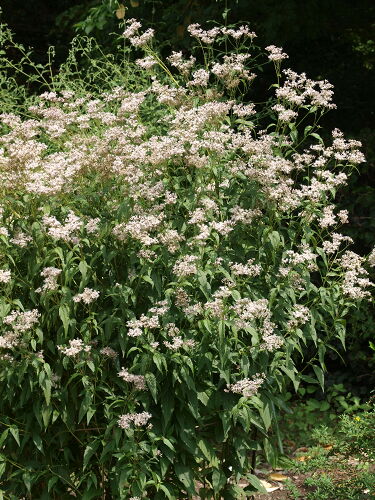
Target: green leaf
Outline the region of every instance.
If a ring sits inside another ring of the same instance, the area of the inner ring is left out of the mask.
[[[68,304],[62,304],[59,308],[59,316],[62,321],[64,329],[65,334],[69,333],[68,332],[69,326],[70,312],[70,308]]]
[[[174,404],[175,402],[173,393],[169,392],[165,392],[161,400],[161,407],[163,419],[162,418],[163,426],[163,430],[165,431],[172,416],[174,409]]]
[[[44,454],[43,447],[43,443],[40,435],[35,433],[34,432],[32,438],[35,445],[40,452]]]
[[[227,481],[227,478],[223,471],[219,470],[214,470],[212,474],[212,485],[215,493],[219,493],[222,488],[223,488]]]
[[[155,402],[156,404],[157,402],[157,386],[156,379],[153,373],[146,373],[145,377],[147,385],[152,396]]]
[[[79,412],[78,421],[79,423],[88,412],[91,405],[92,399],[92,395],[90,392],[86,392],[81,404]]]
[[[273,468],[277,467],[278,457],[278,453],[277,449],[271,442],[268,438],[264,438],[263,443],[263,447],[266,457],[267,460]]]
[[[81,271],[82,278],[82,282],[85,282],[88,268],[86,261],[81,261],[78,266],[80,273]]]
[[[88,361],[86,362],[88,363],[86,363],[89,368],[92,372],[93,373],[95,373],[95,364],[90,360]]]
[[[197,443],[198,447],[201,451],[204,457],[207,459],[209,467],[218,467],[219,465],[219,461],[212,446],[208,442],[203,440],[204,439],[200,439]]]
[[[167,372],[167,364],[165,359],[164,356],[158,353],[155,353],[153,356],[153,360],[158,370],[162,373]]]
[[[257,491],[260,493],[267,494],[267,490],[256,476],[252,474],[248,474],[247,473],[246,478],[249,482],[255,489]]]
[[[322,389],[323,391],[324,389],[324,373],[321,367],[314,365],[313,364],[313,369],[317,378]]]
[[[6,466],[7,464],[5,460],[4,460],[2,456],[0,456],[0,478],[3,476],[6,470]],[[4,498],[3,494],[3,490],[0,490],[0,500],[3,500]]]
[[[194,478],[192,468],[181,464],[177,464],[176,466],[175,464],[175,470],[177,475],[179,479],[183,484],[187,491],[189,495],[192,495],[196,493],[196,491],[194,485]]]
[[[52,384],[51,380],[47,379],[46,378],[43,382],[42,388],[46,403],[48,405],[50,404],[51,396],[51,392]]]
[[[0,437],[0,449],[1,449],[8,436],[9,432],[9,428],[8,428],[6,429],[2,432],[2,433]]]
[[[85,470],[91,458],[96,452],[101,441],[97,440],[92,443],[89,444],[85,449],[83,457],[83,470]]]
[[[159,484],[158,486],[160,490],[162,490],[166,495],[169,500],[175,500],[175,496],[172,489],[172,491],[169,491],[169,485],[167,485]]]
[[[211,287],[208,282],[206,276],[206,274],[201,271],[200,271],[198,275],[198,283],[199,281],[201,291],[202,291],[206,298],[209,298],[211,293]]]
[[[96,408],[94,406],[90,406],[87,411],[86,416],[87,425],[89,424],[92,418],[96,411]]]
[[[12,435],[19,446],[20,446],[19,434],[19,430],[17,426],[13,425],[14,426],[9,427],[9,430]]]
[[[258,408],[258,410],[264,424],[266,430],[268,430],[271,426],[271,418],[270,409],[268,404],[264,404]]]
[[[51,408],[48,406],[43,406],[41,413],[43,421],[45,428],[47,428],[52,412]]]
[[[154,283],[150,276],[146,275],[145,275],[143,276],[142,277],[143,281],[147,282],[147,283],[151,284],[152,288],[154,287]]]
[[[280,234],[276,231],[272,231],[268,236],[270,242],[274,250],[278,248],[281,242]]]
[[[48,491],[49,492],[50,492],[53,486],[58,482],[59,478],[58,476],[54,476],[49,479],[47,487]]]

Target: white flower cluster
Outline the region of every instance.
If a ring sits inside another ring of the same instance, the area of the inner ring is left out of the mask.
[[[368,275],[369,274],[362,266],[366,258],[360,256],[354,252],[350,251],[346,251],[340,259],[341,266],[345,269],[342,286],[344,294],[353,299],[362,299],[367,297],[371,297],[371,293],[366,288],[374,286],[374,283],[369,280]]]
[[[17,231],[14,235],[10,240],[11,243],[22,248],[23,248],[27,247],[28,243],[32,241],[32,237],[21,231]]]
[[[10,282],[11,280],[11,272],[8,270],[6,270],[0,269],[0,283],[4,283],[5,284]]]
[[[53,267],[47,267],[42,270],[41,275],[41,276],[45,278],[42,287],[39,288],[35,290],[36,292],[41,293],[43,292],[56,290],[58,286],[57,281],[58,276],[62,273],[61,269],[60,269]]]
[[[275,104],[277,105],[272,106],[271,110],[272,109],[278,113],[278,117],[280,121],[285,122],[290,122],[298,116],[298,113],[290,109],[285,108],[284,106],[280,104]]]
[[[118,425],[123,429],[129,429],[132,423],[135,427],[139,427],[147,425],[148,421],[152,418],[151,414],[147,412],[141,412],[143,413],[139,413],[127,414],[121,415],[118,421]]]
[[[173,268],[173,272],[179,277],[183,277],[198,273],[197,261],[200,259],[194,255],[186,255],[178,259]]]
[[[286,80],[283,85],[276,90],[276,96],[286,102],[294,105],[311,104],[320,107],[331,109],[336,107],[332,102],[333,90],[332,92],[333,85],[325,80],[321,81],[314,81],[307,78],[305,73],[299,74],[289,69],[283,71],[286,76]],[[274,49],[272,51],[271,46],[267,48],[270,49],[270,58],[274,56],[274,61],[280,60],[278,57],[284,58],[282,53]]]
[[[310,318],[310,313],[309,309],[305,306],[297,304],[293,306],[293,309],[291,315],[291,319],[288,321],[287,326],[287,330],[291,330],[308,322]]]
[[[144,69],[151,69],[157,62],[154,57],[150,56],[147,56],[141,59],[138,59],[135,61],[137,65],[138,65]]]
[[[369,255],[367,259],[368,260],[368,264],[372,267],[375,267],[375,248],[373,248],[373,249]]]
[[[324,241],[322,246],[325,253],[329,255],[334,253],[337,252],[340,246],[343,242],[353,243],[353,239],[348,236],[345,236],[341,234],[337,233],[332,233],[332,241]]]
[[[237,275],[248,276],[252,277],[257,276],[261,273],[262,267],[258,264],[254,264],[254,259],[249,259],[246,264],[236,263],[231,262],[229,263],[232,274]]]
[[[316,262],[317,254],[313,253],[311,249],[308,245],[305,244],[300,246],[300,252],[296,252],[292,250],[287,250],[284,255],[282,261],[282,267],[280,267],[279,272],[281,276],[287,276],[291,270],[295,267],[302,265],[306,266],[309,271],[315,271],[317,267]]]
[[[323,208],[323,215],[319,222],[320,227],[325,228],[336,224],[337,222],[336,217],[334,213],[334,205],[330,205]],[[337,214],[339,221],[343,224],[348,222],[348,211],[346,210],[340,210]]]
[[[232,393],[240,394],[245,397],[251,397],[255,395],[260,387],[264,382],[266,377],[264,373],[260,374],[255,374],[251,379],[247,378],[241,380],[233,384],[227,384],[227,391],[234,392]]]
[[[277,349],[283,345],[284,341],[282,337],[274,333],[276,326],[271,320],[271,312],[268,307],[268,299],[261,299],[254,301],[248,298],[236,299],[235,305],[231,306],[231,310],[235,312],[236,316],[234,322],[235,326],[240,329],[251,328],[257,321],[259,324],[258,329],[262,335],[262,341],[259,346],[259,348],[271,352]]]
[[[18,332],[20,333],[25,332],[31,329],[38,321],[40,314],[37,309],[32,309],[34,310],[22,312],[18,311],[12,311],[10,314],[3,318],[3,323],[11,326],[14,332]]]
[[[150,28],[146,30],[142,35],[138,35],[138,30],[142,26],[140,22],[133,18],[129,19],[125,22],[126,28],[123,34],[124,38],[127,38],[134,47],[143,47],[148,44],[154,35],[154,30]]]
[[[268,58],[272,61],[277,62],[278,62],[289,57],[286,53],[284,53],[282,48],[274,45],[271,45],[264,48],[269,52]]]
[[[115,359],[118,355],[115,350],[114,350],[110,347],[106,346],[100,350],[100,354],[108,358]]]
[[[131,374],[124,368],[122,367],[121,371],[118,374],[119,378],[120,377],[126,382],[132,383],[137,390],[147,390],[145,377],[141,375],[137,375]]]
[[[176,336],[172,338],[172,342],[164,341],[164,345],[169,349],[173,351],[176,351],[183,347],[188,348],[193,348],[196,344],[196,343],[193,339],[183,340],[181,336]]]
[[[151,317],[144,314],[143,313],[139,319],[134,318],[128,321],[126,325],[128,328],[127,336],[132,337],[140,337],[143,333],[143,328],[154,329],[160,327],[160,323],[159,318],[167,312],[169,308],[166,301],[157,302],[155,307],[150,308],[148,312],[151,313]]]
[[[99,291],[94,290],[87,287],[85,287],[82,293],[78,294],[73,297],[73,301],[77,303],[82,302],[86,304],[90,304],[91,303],[99,297],[100,293]]]
[[[20,334],[29,330],[37,323],[40,315],[38,311],[35,308],[34,310],[22,312],[18,311],[13,311],[8,315],[3,318],[3,324],[11,327],[11,331],[7,331],[2,335],[0,337],[0,348],[7,349],[12,349],[21,343],[21,336]]]
[[[85,345],[83,341],[80,339],[72,339],[74,340],[69,340],[69,344],[68,348],[67,346],[58,345],[57,348],[60,351],[64,354],[69,357],[74,357],[78,355],[79,353],[84,352],[90,352],[91,350],[91,346],[87,345]]]
[[[187,60],[183,58],[182,52],[177,52],[173,51],[169,57],[168,56],[167,60],[171,65],[172,66],[176,67],[183,75],[187,75],[196,62],[196,59],[192,56]]]
[[[196,38],[202,42],[207,45],[212,45],[220,34],[231,37],[237,40],[242,37],[253,39],[257,36],[254,32],[250,31],[249,27],[245,25],[241,26],[237,29],[233,29],[224,27],[223,28],[215,27],[209,30],[203,30],[198,23],[188,25],[187,29],[191,36]]]
[[[80,218],[75,215],[73,211],[70,211],[66,219],[64,225],[60,222],[53,216],[43,216],[43,222],[47,230],[47,233],[53,238],[58,240],[60,239],[64,241],[69,242],[76,244],[80,241],[76,233],[80,230],[82,226],[82,222]]]

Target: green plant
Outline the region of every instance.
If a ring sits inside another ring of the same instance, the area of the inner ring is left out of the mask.
[[[307,500],[363,500],[373,498],[375,493],[374,484],[375,474],[365,471],[346,479],[336,480],[329,475],[320,473],[305,480],[305,485],[309,487],[313,487],[315,490],[307,495]]]
[[[294,499],[295,500],[297,500],[301,498],[301,492],[297,486],[289,479],[284,482],[284,483],[290,497]]]
[[[370,411],[360,412],[353,414],[345,414],[340,417],[339,434],[337,446],[340,452],[346,455],[357,455],[363,460],[373,460],[375,457],[375,437],[373,432],[375,424],[375,412],[374,408]]]
[[[124,37],[135,50],[144,50],[137,63],[144,70],[142,79],[129,60],[124,66],[130,85],[114,86],[107,78],[115,60],[104,55],[87,80],[77,82],[79,63],[72,57],[60,76],[52,79],[52,85],[27,110],[26,119],[16,114],[1,114],[1,258],[0,281],[3,292],[0,302],[1,334],[1,487],[5,495],[32,498],[64,498],[71,494],[88,498],[190,498],[197,493],[213,498],[241,498],[262,487],[253,472],[257,452],[274,465],[282,448],[278,420],[280,409],[286,409],[284,395],[291,386],[297,392],[301,381],[324,386],[325,354],[336,340],[345,343],[345,318],[358,302],[370,296],[366,267],[371,262],[342,247],[351,241],[336,231],[347,218],[346,211],[334,212],[334,196],[354,165],[363,161],[357,141],[346,141],[340,131],[333,130],[332,145],[326,146],[317,131],[319,119],[333,106],[331,85],[279,67],[287,56],[280,47],[267,46],[268,59],[253,45],[254,33],[247,27],[217,26],[207,31],[196,25],[189,27],[204,65],[174,52],[165,61],[154,48],[152,31],[139,32],[140,22],[126,20]],[[276,72],[275,94],[258,114],[254,103],[242,103],[243,95],[251,90],[257,68],[271,60]],[[93,75],[107,87],[97,92]],[[243,477],[250,483],[245,489],[238,485]]]

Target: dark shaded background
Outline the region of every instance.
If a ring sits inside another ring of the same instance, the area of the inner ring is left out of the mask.
[[[350,223],[345,230],[356,242],[355,250],[364,255],[374,247],[375,219],[375,0],[196,0],[121,0],[127,9],[126,16],[139,18],[146,27],[151,26],[156,29],[166,51],[172,49],[189,51],[189,39],[186,35],[186,25],[195,22],[203,23],[212,20],[223,23],[223,13],[228,7],[227,23],[248,22],[258,36],[258,44],[263,47],[271,43],[283,47],[290,57],[288,63],[296,72],[306,72],[311,79],[326,79],[334,84],[336,109],[325,116],[323,134],[336,127],[340,128],[347,137],[361,140],[368,163],[359,166],[359,172],[352,175],[349,186],[341,192],[338,202],[340,209],[349,209]],[[107,33],[113,32],[122,33],[115,11],[119,3],[115,0],[74,1],[70,0],[2,0],[0,4],[3,12],[2,18],[17,35],[17,40],[35,49],[35,58],[40,62],[45,62],[47,46],[55,45],[57,54],[56,65],[66,57],[71,39],[78,32],[94,35],[108,51],[115,50]],[[342,364],[338,357],[330,359],[330,366],[334,381],[354,385],[357,392],[363,390],[366,394],[373,386],[375,359],[367,343],[375,337],[375,316],[366,304],[349,318],[347,364]]]

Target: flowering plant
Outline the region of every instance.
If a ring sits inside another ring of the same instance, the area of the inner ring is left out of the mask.
[[[247,26],[205,29],[193,24],[189,30],[203,52],[203,64],[174,52],[164,62],[152,46],[152,30],[141,34],[138,20],[126,21],[124,37],[145,56],[136,62],[150,83],[134,92],[118,86],[95,95],[78,95],[71,91],[45,92],[29,110],[27,119],[11,113],[0,114],[1,255],[0,280],[1,444],[2,489],[11,499],[19,496],[64,498],[68,495],[90,498],[190,498],[199,491],[202,497],[238,498],[262,487],[253,474],[255,453],[262,453],[273,463],[280,444],[277,421],[285,390],[291,383],[296,390],[302,380],[324,384],[324,354],[336,337],[345,343],[345,318],[352,307],[370,296],[367,264],[375,264],[373,253],[367,260],[346,248],[351,240],[337,231],[348,219],[346,211],[335,212],[334,200],[337,189],[345,183],[351,167],[364,161],[358,141],[346,140],[337,128],[328,147],[317,133],[318,118],[333,106],[331,84],[313,81],[290,70],[281,71],[281,63],[287,56],[279,47],[267,46],[268,58],[275,66],[277,81],[271,110],[240,100],[256,79],[256,68],[262,55],[253,44],[255,35]],[[250,484],[244,490],[238,484],[242,477]],[[245,44],[257,54],[255,63]],[[233,49],[221,54],[224,45]]]

